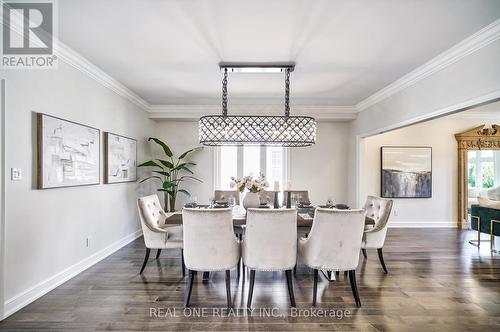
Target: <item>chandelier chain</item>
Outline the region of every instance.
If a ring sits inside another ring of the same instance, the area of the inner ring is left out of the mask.
[[[287,68],[285,70],[285,116],[288,117],[290,116],[290,105],[289,101],[290,95],[290,70],[291,69]]]
[[[227,72],[227,68],[224,68],[224,73],[222,83],[222,112],[224,117],[228,116],[227,115],[227,107],[228,103],[227,94],[227,76],[228,78]]]

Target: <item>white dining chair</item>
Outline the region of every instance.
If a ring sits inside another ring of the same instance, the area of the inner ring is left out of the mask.
[[[288,193],[290,193],[291,205],[298,203],[305,203],[310,202],[308,190],[285,190],[283,194],[283,206],[287,206],[288,197]]]
[[[182,225],[166,225],[165,222],[167,215],[161,206],[158,196],[155,194],[139,198],[137,203],[138,205],[139,214],[146,250],[144,261],[139,274],[142,274],[148,262],[151,249],[157,249],[156,259],[159,259],[160,255],[162,249],[181,249],[181,258],[182,256],[183,241],[182,238]],[[185,276],[184,262],[182,258],[182,274]]]
[[[214,193],[214,200],[217,201],[222,201],[229,202],[230,197],[234,198],[235,205],[240,205],[240,192],[236,190],[215,190]]]
[[[261,191],[263,192],[259,192],[258,194],[261,204],[264,203],[266,203],[270,205],[271,207],[274,206],[274,201],[276,194],[275,196],[275,191]]]
[[[240,205],[240,192],[237,190],[215,190],[214,193],[214,200],[217,201],[222,201],[229,202],[230,198],[234,198],[234,204],[238,206]],[[237,225],[233,227],[234,231],[241,242],[241,240],[245,231],[245,225]],[[238,268],[238,277],[239,279],[241,270],[244,272],[244,269],[241,269],[239,265]]]
[[[364,207],[366,215],[367,216],[375,221],[375,225],[366,229],[364,233],[362,245],[362,251],[365,258],[367,258],[367,254],[366,249],[377,249],[380,262],[385,273],[389,273],[384,261],[383,252],[383,247],[387,233],[388,223],[393,204],[393,200],[372,196],[368,196]]]
[[[352,210],[342,210],[321,208],[317,208],[315,214],[312,227],[308,237],[299,239],[298,250],[304,264],[313,269],[314,275],[313,298],[313,306],[316,306],[318,275],[318,270],[337,271],[348,271],[352,291],[357,306],[361,306],[361,303],[357,286],[355,271],[359,262],[359,255],[363,233],[364,225],[364,210],[360,209]]]
[[[242,244],[242,255],[244,267],[250,268],[250,282],[248,296],[247,307],[251,307],[256,271],[285,271],[289,295],[292,307],[296,307],[292,281],[292,270],[296,264],[297,248],[297,209],[255,209],[251,208],[247,210],[246,229]]]
[[[226,292],[228,309],[232,306],[230,284],[230,270],[236,267],[240,259],[240,243],[234,234],[233,227],[232,208],[220,209],[198,209],[184,208],[182,212],[183,223],[184,255],[185,264],[189,274],[188,279],[188,284],[185,291],[184,306],[188,308],[192,290],[195,272],[200,271],[206,272],[217,271],[225,271]]]

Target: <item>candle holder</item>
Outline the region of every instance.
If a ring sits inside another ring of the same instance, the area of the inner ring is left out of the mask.
[[[274,208],[277,209],[280,207],[279,202],[279,193],[280,192],[276,191],[274,193]]]
[[[286,198],[287,196],[286,201],[286,208],[291,208],[291,191],[287,191],[286,194],[287,195]]]

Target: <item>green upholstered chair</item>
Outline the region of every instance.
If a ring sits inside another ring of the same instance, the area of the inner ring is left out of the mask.
[[[483,207],[476,205],[471,205],[471,229],[478,231],[478,239],[469,241],[471,244],[476,245],[475,242],[477,242],[477,246],[480,246],[481,241],[480,238],[480,233],[485,233],[490,235],[491,249],[493,249],[494,241],[494,236],[500,236],[500,210],[491,208]]]

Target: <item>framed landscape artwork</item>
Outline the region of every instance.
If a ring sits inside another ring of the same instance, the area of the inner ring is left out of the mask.
[[[105,175],[104,182],[109,184],[111,183],[132,182],[137,180],[137,173],[136,169],[137,165],[137,140],[111,133],[105,131],[104,136],[105,163],[104,168]]]
[[[432,197],[432,147],[386,147],[381,147],[381,196],[387,198],[428,198]]]
[[[100,130],[95,128],[80,124],[41,113],[37,113],[37,119],[38,175],[38,189],[44,189],[62,187],[86,185],[94,185],[100,183]]]

